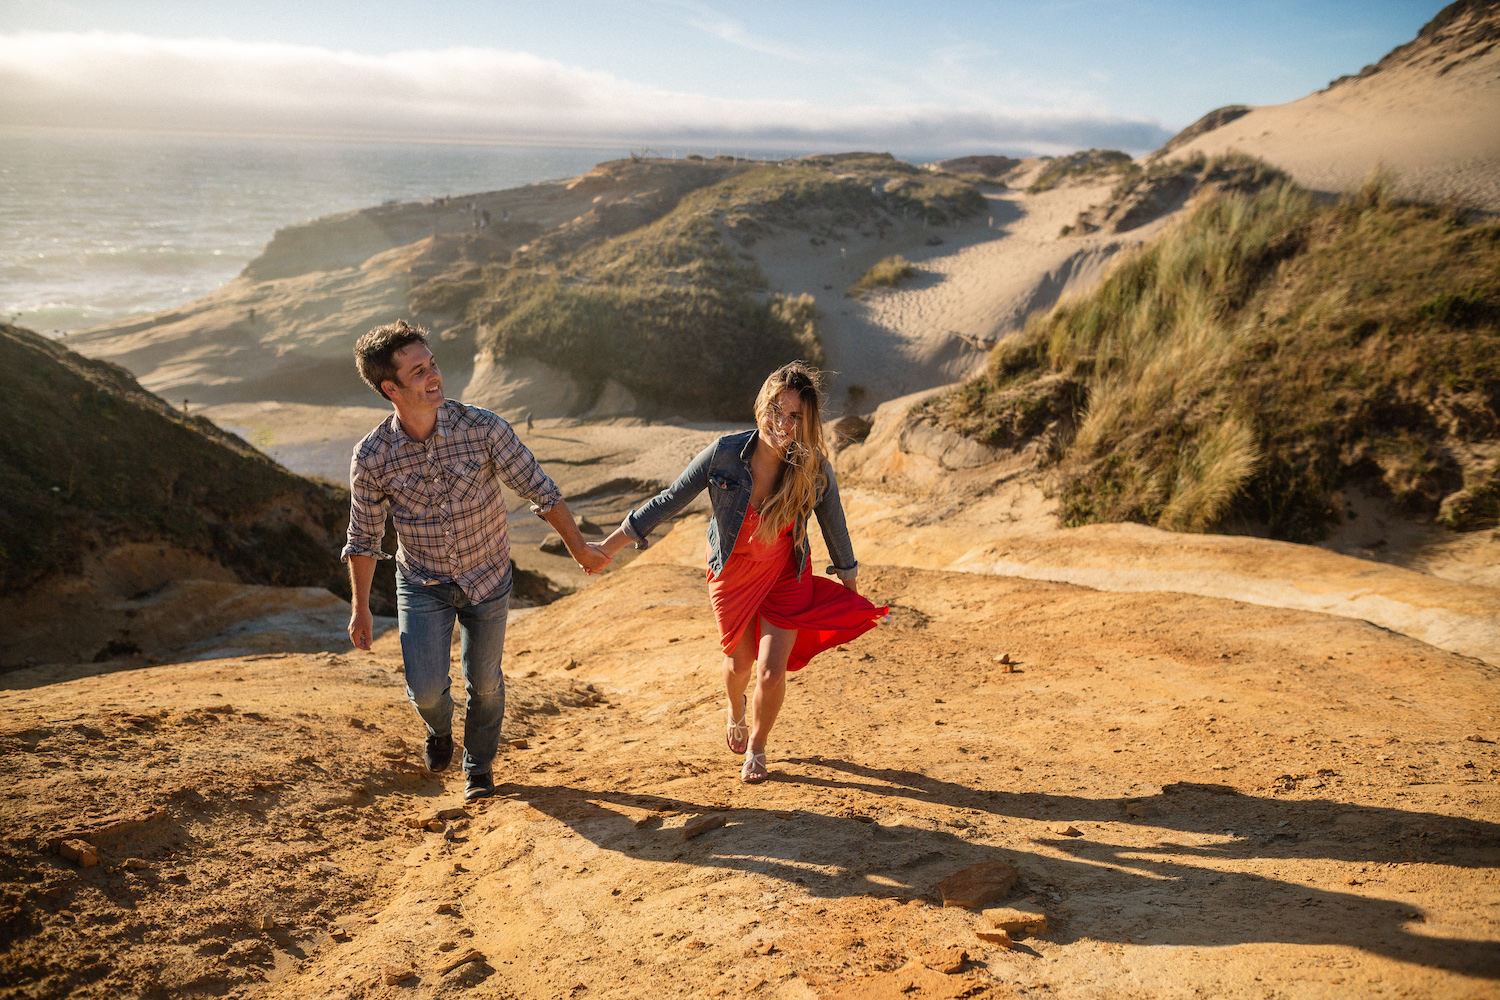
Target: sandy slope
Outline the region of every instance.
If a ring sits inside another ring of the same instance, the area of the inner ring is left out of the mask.
[[[1494,44],[1496,15],[1486,15],[1491,29],[1487,40],[1451,30],[1441,37],[1416,41],[1383,61],[1379,72],[1345,81],[1288,104],[1258,108],[1171,151],[1172,157],[1237,150],[1262,158],[1288,171],[1299,183],[1314,190],[1337,193],[1356,187],[1369,171],[1381,165],[1398,173],[1402,195],[1435,201],[1451,198],[1470,207],[1500,212],[1500,51]]]
[[[1499,765],[1495,669],[1356,621],[1188,595],[1107,593],[1047,582],[866,566],[865,590],[893,608],[892,622],[795,678],[771,751],[774,780],[755,789],[734,781],[738,762],[724,750],[713,627],[700,576],[701,525],[688,525],[598,586],[516,620],[508,637],[509,737],[527,739],[497,765],[505,796],[418,831],[403,821],[457,802],[458,779],[429,779],[411,766],[415,722],[400,699],[397,650],[389,638],[370,655],[235,659],[56,682],[45,672],[11,674],[0,697],[0,749],[11,777],[0,871],[8,949],[0,959],[0,979],[18,996],[640,997],[652,995],[822,997],[1490,996],[1500,980],[1500,913],[1495,912]],[[1004,858],[1022,872],[1013,896],[1045,907],[1052,928],[1006,952],[978,940],[979,914],[940,906],[936,883],[966,864]],[[72,832],[98,841],[101,864],[84,870],[46,851],[47,838]],[[702,813],[725,817],[725,826],[684,840],[683,825]],[[968,952],[961,965],[933,956],[947,947]],[[1007,674],[992,659],[1003,650],[1020,664]],[[442,972],[473,948],[483,956]]]
[[[1082,210],[1106,198],[1110,184],[1069,185],[1033,196],[1017,188],[988,191],[988,213],[953,225],[932,227],[911,224],[883,236],[848,233],[842,239],[814,243],[803,233],[786,233],[757,242],[752,250],[775,291],[793,295],[809,293],[819,302],[821,337],[834,378],[831,384],[832,412],[866,412],[886,400],[967,377],[999,339],[1019,329],[1032,311],[1049,308],[1063,294],[1094,286],[1117,251],[1154,237],[1164,220],[1122,236],[1059,238],[1058,231]],[[847,290],[878,260],[898,253],[916,265],[919,273],[897,287],[851,298]]]

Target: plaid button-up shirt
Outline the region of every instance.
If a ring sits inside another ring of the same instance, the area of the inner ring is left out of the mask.
[[[435,431],[426,442],[416,442],[406,435],[394,413],[355,446],[351,466],[351,506],[347,543],[341,554],[389,558],[381,549],[387,504],[393,516],[398,534],[397,561],[410,581],[420,584],[455,581],[473,603],[491,598],[508,578],[510,561],[506,513],[500,481],[531,502],[533,513],[544,514],[562,500],[561,493],[506,421],[490,411],[450,400],[438,411]]]

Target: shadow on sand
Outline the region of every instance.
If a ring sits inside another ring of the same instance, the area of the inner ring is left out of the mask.
[[[1245,862],[1321,860],[1376,865],[1424,860],[1472,869],[1494,867],[1500,829],[1493,824],[1424,812],[1357,806],[1323,800],[1287,800],[1238,794],[1225,786],[1177,784],[1150,798],[1110,799],[979,790],[899,769],[874,769],[830,758],[792,758],[784,762],[803,774],[773,773],[773,780],[836,792],[855,791],[885,799],[898,811],[905,801],[957,808],[999,819],[1065,820],[1072,824],[1137,824],[1168,834],[1147,847],[1109,843],[1109,830],[1044,839],[1019,835],[1003,848],[964,839],[958,812],[953,833],[931,821],[899,816],[888,826],[861,815],[719,807],[657,796],[546,785],[505,784],[498,791],[552,816],[603,849],[644,860],[683,863],[779,879],[818,897],[872,896],[937,900],[935,883],[968,864],[999,859],[1015,863],[1024,875],[1016,894],[1045,893],[1064,916],[1049,936],[1062,944],[1086,938],[1123,943],[1204,946],[1264,943],[1348,946],[1407,963],[1500,980],[1500,948],[1493,942],[1437,937],[1414,932],[1424,915],[1412,904],[1315,887],[1237,870]],[[728,813],[725,827],[690,841],[643,829],[618,808]],[[1068,855],[1062,859],[1030,849],[1041,845]],[[1226,830],[1225,813],[1232,811],[1239,830]],[[860,858],[856,867],[829,861]],[[1320,831],[1307,838],[1290,831]]]

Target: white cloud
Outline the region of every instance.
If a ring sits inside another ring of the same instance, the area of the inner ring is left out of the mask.
[[[853,147],[932,152],[997,149],[1060,152],[1093,145],[1141,151],[1157,146],[1170,134],[1159,123],[1067,109],[1033,110],[914,103],[833,108],[802,101],[733,100],[668,91],[522,53],[477,48],[413,51],[374,56],[315,47],[205,39],[173,40],[118,34],[0,34],[0,125],[111,128],[141,130],[560,144],[631,143],[690,143],[835,149]]]

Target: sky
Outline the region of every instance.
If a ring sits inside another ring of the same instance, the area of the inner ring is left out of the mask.
[[[859,148],[907,153],[1060,153],[1093,146],[1144,153],[1216,106],[1285,103],[1321,88],[1408,40],[1444,5],[1410,0],[1032,0],[909,0],[718,2],[703,0],[360,0],[0,0],[0,126],[576,146],[629,145],[663,152]]]

